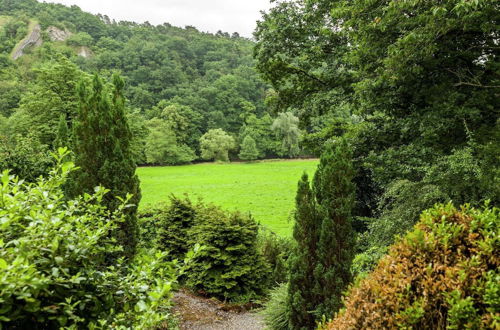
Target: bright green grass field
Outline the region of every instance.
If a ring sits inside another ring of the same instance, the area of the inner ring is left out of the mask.
[[[153,167],[146,167],[138,168],[137,172],[141,181],[142,197],[140,208],[162,201],[168,200],[168,196],[172,193],[179,196],[187,192],[194,201],[199,196],[206,202],[210,202],[229,210],[239,210],[243,212],[250,212],[256,220],[277,234],[287,236],[291,235],[292,227],[289,217],[294,208],[294,200],[298,182],[304,170],[312,177],[319,160],[294,160],[292,161],[267,161],[252,163],[241,163],[221,164],[209,163],[181,166]]]

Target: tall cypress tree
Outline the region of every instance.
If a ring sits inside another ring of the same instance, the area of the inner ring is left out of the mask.
[[[290,259],[290,277],[288,291],[288,311],[289,327],[292,329],[311,329],[315,327],[315,316],[310,312],[315,310],[318,301],[318,296],[315,292],[315,283],[314,272],[316,264],[316,251],[319,239],[319,231],[321,224],[321,218],[317,213],[317,208],[314,195],[310,187],[308,176],[304,173],[298,184],[298,188],[296,198],[295,223],[293,231],[293,236],[297,243],[295,250]]]
[[[353,182],[354,172],[352,161],[352,152],[346,141],[342,139],[336,143],[329,143],[321,157],[320,163],[313,180],[313,189],[318,207],[318,212],[322,218],[317,251],[317,264],[314,272],[316,283],[315,292],[319,294],[319,303],[316,307],[315,313],[318,318],[323,315],[328,318],[333,316],[342,306],[342,293],[347,287],[352,279],[350,268],[353,260],[355,244],[354,233],[351,224],[351,214],[355,200],[355,186]]]
[[[60,117],[58,124],[58,128],[56,138],[54,142],[54,148],[67,147],[69,147],[71,143],[70,140],[70,136],[66,118],[66,114],[61,114]]]
[[[79,101],[79,111],[77,119],[74,125],[74,140],[75,163],[81,169],[76,172],[71,191],[71,195],[79,195],[86,192],[92,192],[96,186],[100,185],[110,190],[105,198],[104,203],[111,212],[121,204],[119,198],[123,199],[129,194],[133,195],[130,203],[135,205],[126,209],[126,218],[115,235],[118,242],[124,249],[124,255],[129,257],[134,254],[137,241],[137,206],[141,197],[138,178],[135,173],[136,167],[130,148],[131,133],[125,116],[125,101],[123,95],[124,81],[117,75],[113,75],[113,88],[106,86],[98,75],[95,75],[89,89],[85,82],[81,82],[78,87]]]

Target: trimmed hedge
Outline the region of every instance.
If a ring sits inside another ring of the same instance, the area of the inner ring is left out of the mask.
[[[328,329],[381,329],[404,328],[429,329],[500,328],[500,237],[499,233],[500,225],[499,208],[489,208],[480,210],[465,206],[459,211],[450,204],[438,206],[423,213],[415,229],[390,249],[389,255],[383,258],[371,274],[352,288],[345,302],[346,308],[328,325]]]

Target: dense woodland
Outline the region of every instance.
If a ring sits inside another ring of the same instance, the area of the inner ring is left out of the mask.
[[[136,164],[183,164],[199,159],[214,159],[236,158],[243,149],[243,160],[272,157],[292,157],[299,154],[298,141],[300,133],[294,121],[284,131],[278,120],[275,128],[271,129],[277,114],[272,115],[265,101],[270,90],[255,70],[252,55],[253,43],[235,34],[219,33],[214,35],[200,32],[193,27],[179,28],[166,24],[160,26],[112,21],[106,16],[96,16],[83,12],[78,8],[20,0],[0,2],[1,78],[0,92],[1,152],[9,156],[4,166],[34,178],[45,171],[48,160],[36,154],[43,149],[54,150],[60,120],[65,120],[71,137],[73,120],[76,116],[77,95],[74,89],[78,82],[94,72],[108,78],[115,72],[119,72],[125,81],[126,111],[133,136],[132,147]],[[41,44],[31,45],[24,50],[22,56],[13,61],[17,46],[38,24],[41,30]],[[18,154],[25,154],[32,145],[32,153],[25,162],[33,161],[38,164],[23,164]],[[221,153],[213,146],[219,144],[218,138],[225,141],[226,151]],[[24,167],[39,167],[38,172],[22,173]],[[208,135],[203,149],[200,139],[211,130],[217,130]]]
[[[269,329],[382,329],[393,328],[442,329],[494,329],[500,325],[500,218],[498,206],[500,201],[500,4],[493,0],[396,1],[386,0],[362,1],[293,0],[273,1],[274,5],[258,22],[253,41],[228,33],[207,34],[194,28],[111,21],[107,16],[87,14],[76,7],[39,3],[34,0],[0,0],[0,169],[4,170],[0,180],[0,323],[15,328],[175,328],[178,322],[170,312],[172,294],[181,286],[231,304],[264,303],[263,317]],[[136,165],[181,165],[201,159],[220,161],[309,156],[321,157],[316,173],[305,173],[298,179],[292,238],[280,237],[261,228],[251,215],[226,211],[215,205],[173,196],[163,204],[138,211],[141,195]],[[37,39],[19,53],[30,36]]]

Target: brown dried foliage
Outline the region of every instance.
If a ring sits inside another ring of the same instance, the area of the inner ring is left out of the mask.
[[[498,281],[500,260],[499,253],[499,214],[498,209],[480,211],[467,207],[457,210],[450,205],[445,205],[426,211],[414,230],[390,249],[389,255],[382,259],[374,271],[367,277],[351,288],[345,303],[345,309],[331,322],[327,325],[327,329],[388,329],[397,328],[424,329],[471,328],[500,329],[500,312],[498,308],[498,283],[486,278],[489,271]],[[458,295],[458,299],[469,303],[473,318],[467,319],[464,314],[449,298],[452,293]],[[486,298],[486,285],[494,294]],[[454,316],[450,313],[451,307],[456,311]]]

